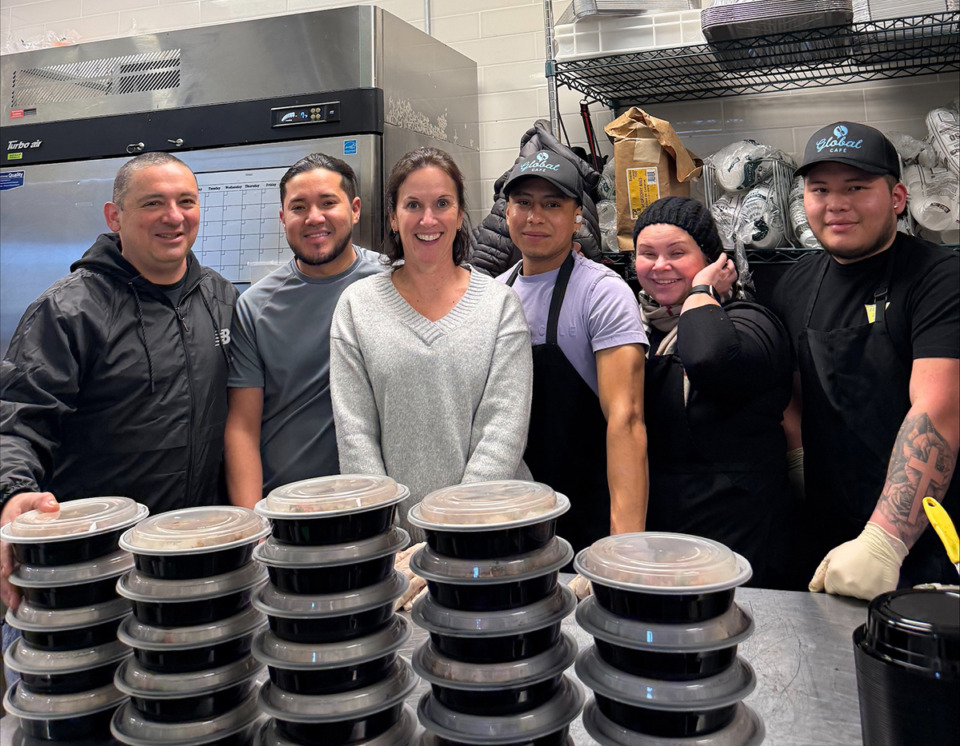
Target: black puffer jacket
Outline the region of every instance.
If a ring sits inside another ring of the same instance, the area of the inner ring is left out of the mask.
[[[515,163],[543,149],[561,155],[574,163],[580,172],[584,184],[583,207],[582,211],[584,218],[575,237],[585,257],[596,259],[600,257],[601,235],[596,205],[592,196],[601,175],[551,133],[549,121],[539,120],[521,138],[519,155]],[[502,193],[503,186],[513,167],[510,168],[495,183],[494,205],[491,211],[474,231],[475,245],[470,263],[480,270],[495,277],[520,260],[520,252],[510,239],[505,217],[506,200]]]
[[[228,341],[237,292],[233,285],[188,254],[188,267],[178,308],[121,256],[117,234],[104,234],[71,268],[71,274],[54,284],[26,310],[3,361],[0,393],[0,482],[3,498],[24,491],[51,491],[60,501],[95,495],[124,495],[144,503],[155,513],[181,507],[217,502],[227,403]]]

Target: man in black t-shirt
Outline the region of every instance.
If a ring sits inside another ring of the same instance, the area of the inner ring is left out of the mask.
[[[825,251],[803,259],[783,276],[775,294],[775,305],[791,336],[796,357],[795,397],[783,420],[792,445],[802,438],[806,495],[796,543],[796,574],[813,575],[809,589],[868,599],[898,586],[927,581],[956,581],[956,574],[926,519],[921,502],[928,495],[942,501],[948,512],[956,509],[958,486],[953,476],[960,438],[960,259],[954,252],[896,232],[897,217],[905,209],[907,192],[900,180],[900,162],[894,146],[877,130],[857,123],[839,122],[819,130],[808,142],[798,175],[805,176],[804,204],[810,225]]]

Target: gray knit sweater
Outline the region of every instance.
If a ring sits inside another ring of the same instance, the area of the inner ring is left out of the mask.
[[[342,293],[331,326],[331,393],[342,473],[387,474],[410,489],[411,497],[400,506],[400,523],[417,542],[424,534],[406,521],[408,510],[431,491],[457,483],[531,477],[522,459],[527,437],[532,387],[532,359],[529,333],[520,301],[513,290],[474,270],[465,293],[455,307],[443,318],[433,323],[414,310],[395,289],[389,272],[357,281]]]

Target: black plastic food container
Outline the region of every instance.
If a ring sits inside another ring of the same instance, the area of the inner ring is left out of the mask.
[[[399,703],[380,712],[359,718],[349,718],[338,721],[318,723],[308,723],[285,720],[280,717],[275,718],[281,734],[295,741],[305,744],[324,744],[324,746],[348,746],[380,736],[399,722],[403,711],[403,703]]]
[[[487,690],[468,690],[432,684],[432,691],[437,701],[452,710],[475,715],[483,715],[500,716],[517,714],[534,708],[546,703],[556,695],[561,684],[562,673],[547,679],[518,687],[510,687],[505,685],[500,688]]]
[[[319,618],[291,618],[268,615],[268,622],[271,630],[280,638],[298,643],[326,643],[357,638],[372,634],[385,627],[394,613],[393,600],[378,607],[344,615]]]
[[[21,672],[20,679],[25,687],[36,693],[49,694],[64,694],[85,691],[102,687],[112,683],[115,670],[119,666],[120,660],[85,670],[61,674],[45,674]]]
[[[734,589],[711,593],[666,595],[627,590],[602,585],[599,581],[593,581],[593,592],[599,605],[616,615],[638,620],[663,623],[677,623],[703,621],[721,615],[731,607],[735,593]]]
[[[145,668],[160,673],[177,673],[197,671],[227,665],[241,659],[250,652],[253,633],[235,639],[198,648],[176,649],[156,649],[150,650],[138,647],[133,648],[135,658]]]
[[[437,553],[456,558],[471,559],[486,559],[528,553],[544,547],[556,534],[556,520],[548,520],[540,523],[512,528],[464,532],[424,529],[427,544]]]
[[[117,551],[118,541],[125,529],[120,529],[88,537],[38,544],[12,543],[14,555],[18,563],[45,567],[75,564],[92,560]]]
[[[601,712],[613,722],[631,731],[666,738],[687,738],[704,736],[719,730],[732,722],[737,710],[737,704],[707,711],[666,711],[637,707],[595,694],[597,705]]]
[[[23,639],[33,646],[44,650],[57,651],[76,649],[101,645],[116,639],[116,631],[123,618],[115,619],[81,628],[61,630],[21,630]]]
[[[636,649],[614,644],[595,638],[594,644],[600,657],[606,662],[620,670],[641,677],[674,681],[693,680],[711,676],[723,671],[733,664],[737,656],[737,646],[707,651],[675,652],[660,652]]]
[[[131,696],[131,703],[143,716],[158,722],[178,722],[216,718],[228,712],[240,701],[251,693],[256,685],[255,681],[249,680],[214,692],[198,695],[190,695],[182,698],[156,699],[145,697]]]
[[[887,746],[893,744],[947,744],[960,742],[960,710],[956,707],[960,697],[960,594],[954,591],[901,589],[877,596],[868,607],[867,623],[854,631],[853,638],[864,746]]]
[[[160,579],[192,579],[220,575],[238,569],[250,561],[256,542],[217,551],[176,555],[147,554],[139,552],[134,554],[136,569],[147,576]]]
[[[266,566],[271,582],[281,591],[300,594],[324,594],[344,592],[375,584],[388,577],[394,566],[395,555],[391,554],[369,560],[342,565],[312,568],[305,568]]]
[[[394,523],[397,509],[396,504],[347,515],[322,518],[299,518],[271,519],[274,538],[283,543],[303,545],[324,545],[337,544],[367,539],[386,532]]]
[[[335,668],[297,669],[268,666],[270,679],[279,688],[289,692],[311,695],[322,695],[348,691],[373,685],[387,677],[391,672],[396,658],[395,654],[390,654],[377,659],[353,665]]]
[[[569,726],[549,734],[537,738],[510,742],[510,746],[573,746],[568,737]],[[434,735],[429,741],[425,740],[421,742],[421,746],[428,744],[432,746],[475,746],[484,742],[476,740],[468,741],[455,740]]]
[[[116,598],[116,578],[112,577],[87,583],[54,587],[20,587],[21,596],[28,601],[38,607],[52,609],[71,608],[104,602]]]
[[[95,690],[77,693],[51,695],[32,692],[21,683],[16,683],[7,690],[3,702],[6,713],[18,719],[22,733],[27,737],[49,741],[94,740],[110,741],[109,726],[112,713],[126,698],[110,684]]]
[[[504,662],[528,658],[542,653],[558,642],[562,624],[558,622],[539,629],[503,636],[464,637],[431,632],[430,639],[440,653],[456,660],[475,663]]]
[[[545,598],[553,592],[557,584],[558,572],[552,572],[538,577],[498,584],[471,584],[449,583],[428,580],[427,585],[430,593],[441,605],[457,609],[476,611],[511,609],[532,604]]]
[[[245,590],[214,598],[202,599],[194,601],[170,602],[132,601],[134,614],[139,621],[152,626],[167,627],[191,626],[214,622],[230,617],[249,607],[252,596],[252,590]]]

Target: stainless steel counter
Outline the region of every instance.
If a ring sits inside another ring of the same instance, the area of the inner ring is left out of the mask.
[[[766,744],[778,746],[835,746],[861,743],[858,697],[851,635],[866,618],[866,603],[827,595],[742,588],[737,591],[736,600],[753,615],[756,625],[754,635],[740,646],[740,655],[753,665],[758,679],[756,691],[745,701],[763,718],[766,730]],[[591,644],[593,639],[577,626],[572,613],[562,625],[577,641],[581,649]],[[400,652],[406,658],[428,637],[425,631],[411,624],[411,638]],[[586,732],[579,717],[570,728],[576,746],[597,746]],[[15,727],[11,718],[5,717],[0,722],[0,746],[10,746]],[[414,707],[429,685],[422,680],[408,701]],[[576,679],[572,666],[567,673]]]
[[[762,717],[766,729],[766,744],[778,746],[836,746],[862,743],[852,640],[852,631],[866,620],[866,602],[820,594],[742,588],[737,590],[736,600],[753,615],[756,625],[754,634],[740,646],[739,654],[753,665],[758,679],[756,691],[744,701]],[[572,613],[563,623],[563,629],[574,636],[581,650],[593,643],[591,637],[577,626]],[[570,728],[576,746],[596,746],[596,742],[588,735],[579,717]],[[427,632],[412,625],[413,633],[401,653],[405,658],[427,638]],[[422,681],[408,701],[413,707],[430,685]],[[572,665],[567,674],[576,679]]]

